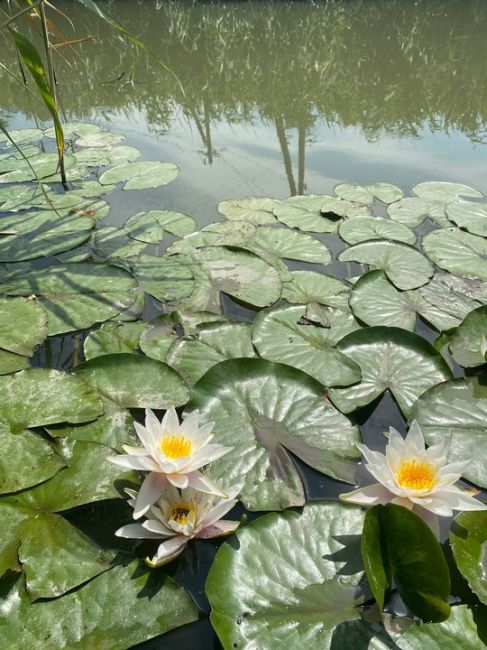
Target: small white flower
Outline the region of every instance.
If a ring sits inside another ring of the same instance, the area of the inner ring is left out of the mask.
[[[150,409],[146,410],[145,427],[134,421],[135,430],[144,447],[122,446],[128,454],[109,457],[110,461],[125,468],[150,472],[142,483],[134,508],[134,518],[137,519],[147,512],[149,508],[159,497],[163,488],[169,484],[182,489],[190,487],[200,491],[225,497],[218,486],[199,471],[202,467],[226,454],[231,448],[216,444],[209,444],[213,436],[211,432],[214,423],[209,423],[201,427],[198,426],[199,414],[195,411],[180,423],[175,408],[171,407],[166,411],[161,423]]]
[[[205,539],[228,535],[236,530],[240,522],[220,519],[238,502],[233,498],[224,499],[196,491],[191,488],[180,490],[169,484],[163,491],[157,503],[151,506],[147,519],[141,523],[134,523],[126,525],[117,530],[115,534],[120,537],[140,539],[164,539],[153,558],[145,560],[152,567],[157,567],[170,561],[182,552],[189,541],[195,538]],[[134,508],[137,498],[137,493],[129,489],[125,489],[130,498],[129,502]]]
[[[447,439],[426,449],[422,432],[417,422],[413,421],[405,439],[391,426],[385,455],[379,452],[371,450],[364,445],[358,445],[367,462],[365,467],[379,482],[339,496],[344,501],[369,506],[391,502],[408,508],[417,510],[436,532],[437,524],[435,515],[451,516],[454,510],[486,510],[487,506],[474,498],[466,491],[454,485],[468,466],[470,461],[448,463],[446,458],[450,443]]]

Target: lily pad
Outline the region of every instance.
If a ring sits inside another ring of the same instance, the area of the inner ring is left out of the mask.
[[[456,228],[450,228],[432,232],[425,236],[422,242],[423,250],[434,263],[439,267],[457,275],[487,280],[487,240],[481,237],[460,230]]]
[[[24,128],[26,129],[9,130],[9,135],[12,140],[18,145],[28,142],[33,142],[40,141],[43,136],[43,132],[41,129],[33,128]],[[3,131],[0,135],[0,143],[11,143]]]
[[[361,242],[373,239],[386,239],[399,241],[408,244],[414,244],[416,240],[416,236],[412,230],[403,224],[385,218],[370,216],[362,216],[347,220],[340,224],[338,232],[341,238],[348,243],[353,245]]]
[[[136,561],[124,566],[117,566],[97,577],[82,588],[61,598],[31,605],[22,578],[14,577],[3,583],[0,604],[0,644],[5,648],[12,648],[20,645],[24,650],[37,650],[43,646],[48,638],[50,650],[60,650],[77,646],[79,650],[90,650],[94,648],[120,648],[129,647],[197,619],[198,611],[186,592],[165,574],[154,582],[154,574]],[[10,603],[7,613],[4,603]]]
[[[218,211],[222,214],[229,220],[243,220],[258,225],[273,224],[277,221],[273,213],[273,209],[280,203],[279,199],[259,197],[244,197],[239,199],[232,199],[223,201],[218,204]]]
[[[97,228],[93,235],[91,244],[93,252],[96,256],[107,262],[130,269],[142,252],[147,247],[144,242],[134,240],[128,235],[126,231],[120,228],[108,227]]]
[[[343,281],[330,276],[311,271],[295,271],[291,273],[292,279],[283,283],[282,296],[287,302],[295,304],[316,303],[347,310],[350,287]]]
[[[445,204],[437,201],[423,199],[412,197],[407,197],[393,203],[388,206],[387,211],[392,220],[412,228],[419,226],[427,218],[442,227],[448,227],[449,222],[445,214]]]
[[[487,470],[485,462],[487,451],[487,434],[485,423],[487,416],[487,387],[479,383],[476,377],[461,379],[454,379],[432,387],[419,398],[411,412],[411,419],[416,419],[422,430],[427,444],[433,445],[442,441],[446,436],[451,442],[448,454],[448,462],[471,461],[463,473],[463,477],[482,487],[487,488]]]
[[[360,328],[351,313],[332,308],[323,308],[326,323],[313,321],[307,314],[306,306],[279,306],[260,312],[254,322],[252,333],[253,342],[262,357],[272,361],[286,364],[302,370],[325,386],[348,386],[359,381],[362,376],[358,365],[336,349],[335,345],[347,334]]]
[[[482,603],[487,604],[487,584],[485,580],[486,563],[487,557],[486,551],[487,547],[487,511],[479,512],[463,512],[456,516],[450,530],[449,540],[457,566],[473,591]]]
[[[224,543],[218,551],[206,583],[206,590],[212,609],[211,622],[225,648],[306,648],[310,650],[330,650],[334,648],[352,648],[381,647],[369,644],[375,636],[372,626],[361,620],[359,606],[364,599],[355,594],[353,586],[362,574],[353,569],[343,570],[345,561],[358,551],[357,544],[361,531],[363,514],[356,508],[347,509],[339,504],[319,503],[305,506],[302,513],[290,511],[265,515],[237,532],[238,544]]]
[[[28,159],[28,162],[24,159],[17,161],[16,169],[0,175],[0,183],[8,183],[21,182],[33,180],[37,177],[42,179],[50,176],[56,173],[59,163],[57,153],[42,153]],[[67,170],[74,165],[76,159],[72,156],[64,156],[65,169]]]
[[[137,408],[168,409],[171,405],[178,406],[184,404],[189,400],[190,394],[188,388],[177,372],[165,364],[155,360],[139,355],[123,353],[106,355],[97,357],[77,366],[74,371],[79,378],[94,388],[106,398],[124,408]]]
[[[105,147],[115,145],[127,138],[123,135],[116,135],[110,132],[97,131],[95,132],[86,133],[76,140],[76,145],[82,147]]]
[[[402,329],[390,327],[370,327],[350,333],[337,344],[337,349],[359,365],[362,372],[362,382],[350,387],[330,389],[328,393],[331,400],[342,412],[349,413],[373,401],[386,390],[390,390],[404,415],[409,417],[414,404],[421,394],[429,388],[451,378],[452,373],[439,352],[429,343],[421,337]]]
[[[474,310],[467,315],[465,319],[453,333],[450,338],[450,350],[453,357],[458,364],[464,367],[473,367],[485,364],[484,353],[482,349],[482,343],[487,334],[487,306],[483,306]]]
[[[35,295],[48,314],[48,326],[50,335],[91,327],[95,323],[110,319],[133,303],[136,296],[137,281],[126,271],[112,266],[90,263],[78,263],[65,265],[52,264],[43,268],[30,271],[20,275],[12,274],[0,277],[0,293],[26,296]]]
[[[212,478],[222,480],[226,486],[241,485],[240,498],[247,509],[254,510],[270,510],[305,504],[305,495],[301,479],[288,453],[290,451],[309,465],[330,476],[353,483],[356,469],[358,430],[349,420],[323,399],[323,387],[300,370],[260,359],[230,359],[213,366],[193,388],[193,399],[187,408],[188,412],[198,409],[204,422],[214,422],[214,441],[233,448],[224,457],[213,462],[208,471]]]
[[[361,185],[348,183],[342,183],[334,187],[335,194],[341,198],[350,201],[366,204],[370,204],[374,202],[374,197],[367,187]]]
[[[137,162],[127,163],[116,166],[106,171],[100,176],[99,180],[102,185],[117,183],[121,181],[125,181],[124,190],[130,190],[154,188],[167,184],[176,178],[180,171],[178,166],[172,163],[157,161],[139,161]]]
[[[449,219],[455,223],[458,227],[462,228],[475,235],[487,237],[487,204],[459,200],[449,203],[446,207],[446,213]]]
[[[403,193],[400,188],[392,184],[384,182],[378,182],[371,185],[366,186],[369,191],[374,195],[374,197],[384,203],[389,204],[395,202],[399,200],[403,197]]]
[[[0,348],[21,355],[30,357],[34,354],[36,347],[42,343],[48,334],[47,321],[47,314],[41,305],[34,300],[19,297],[15,298],[0,299]],[[21,323],[21,328],[15,326]]]
[[[459,197],[483,198],[482,193],[475,189],[463,184],[457,183],[438,181],[420,182],[414,186],[412,192],[418,197],[422,199],[448,203]]]
[[[216,364],[226,359],[256,356],[251,337],[251,325],[246,323],[212,323],[200,326],[196,335],[188,336],[175,341],[168,351],[165,359],[166,363],[177,371],[190,386],[194,385],[208,370]]]
[[[448,273],[441,271],[437,271],[431,281],[426,285],[419,289],[421,296],[434,307],[447,314],[461,321],[473,310],[480,306],[483,302],[487,303],[487,283],[477,280],[457,277]]]
[[[102,325],[100,329],[90,332],[84,342],[84,352],[86,360],[101,356],[108,354],[119,353],[130,353],[138,349],[138,341],[141,333],[145,326],[144,322],[131,322],[127,323],[107,322]]]
[[[68,122],[62,124],[64,136],[67,139],[71,138],[75,135],[79,136],[92,135],[100,132],[101,128],[97,124],[77,122]],[[45,130],[43,134],[47,137],[52,139],[56,138],[54,126]]]
[[[337,220],[341,217],[346,216],[350,217],[359,214],[366,215],[370,214],[367,207],[327,195],[294,196],[281,202],[274,209],[274,214],[280,222],[291,228],[297,228],[304,231],[321,233],[336,232],[338,227]]]
[[[194,264],[190,258],[181,256],[161,257],[143,255],[137,261],[134,267],[134,273],[146,292],[163,302],[183,300],[191,295],[195,287],[193,268]]]
[[[77,423],[89,421],[94,419],[103,413],[103,408],[100,397],[92,388],[68,373],[56,370],[36,368],[32,368],[12,375],[0,377],[0,387],[2,398],[0,405],[0,420],[8,424],[13,432],[19,432],[26,428],[66,422]]]
[[[178,237],[183,237],[193,232],[196,227],[196,223],[194,219],[188,215],[180,212],[165,210],[153,210],[148,212],[141,212],[129,218],[125,223],[124,228],[133,239],[148,243],[158,243],[162,241],[165,230]]]
[[[418,314],[440,331],[447,330],[458,326],[461,320],[435,307],[422,297],[420,290],[398,291],[387,279],[383,271],[370,271],[362,276],[353,287],[350,296],[350,306],[356,318],[371,326],[380,325],[398,327],[414,332]]]
[[[434,271],[433,267],[426,257],[413,247],[403,243],[378,240],[373,240],[354,245],[341,252],[338,257],[341,262],[353,261],[366,264],[372,269],[382,269],[393,284],[401,290],[405,290],[417,288],[427,283],[432,276]]]
[[[26,369],[30,366],[29,359],[24,356],[0,349],[0,375],[4,375],[20,371],[21,370]]]
[[[78,440],[88,442],[95,442],[122,451],[122,444],[137,445],[137,438],[133,422],[133,418],[127,410],[123,409],[104,415],[89,423],[77,425],[59,425],[46,427],[50,437],[64,437],[70,440]]]

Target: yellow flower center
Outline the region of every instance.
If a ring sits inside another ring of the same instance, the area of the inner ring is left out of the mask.
[[[173,503],[171,512],[170,519],[174,521],[178,524],[182,526],[186,525],[189,518],[194,524],[195,517],[195,513],[194,509],[190,503],[184,502]]]
[[[396,474],[397,481],[401,487],[417,490],[431,489],[436,484],[436,470],[431,464],[425,461],[418,461],[415,459],[407,461],[402,460],[399,470]]]
[[[166,456],[168,458],[176,459],[190,455],[192,450],[192,441],[183,435],[164,435],[160,444],[160,449]]]

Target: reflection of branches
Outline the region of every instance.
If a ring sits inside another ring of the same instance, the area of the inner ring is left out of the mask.
[[[256,113],[266,120],[283,119],[287,128],[297,128],[302,149],[304,138],[317,116],[332,124],[359,126],[371,140],[384,132],[415,137],[428,124],[432,129],[459,130],[475,141],[484,138],[487,124],[487,70],[484,65],[487,54],[487,4],[481,0],[423,0],[415,5],[398,0],[356,0],[352,3],[228,3],[215,4],[183,2],[148,3],[117,2],[110,9],[118,20],[140,36],[173,69],[185,89],[184,107],[191,115],[201,116],[202,137],[209,160],[213,154],[207,126],[215,119],[236,123],[250,123]],[[76,75],[59,64],[59,88],[67,115],[89,116],[92,106],[106,106],[116,110],[143,111],[151,128],[158,132],[167,129],[182,98],[175,79],[159,70],[146,54],[119,41],[117,35],[77,3],[58,1],[58,5],[71,17],[79,33],[93,34],[93,40],[79,45],[79,53],[89,66],[76,65]],[[1,100],[6,110],[25,110],[25,100],[9,78],[1,78],[6,90]],[[115,87],[100,83],[131,71],[135,84]],[[297,191],[305,184],[298,167]]]

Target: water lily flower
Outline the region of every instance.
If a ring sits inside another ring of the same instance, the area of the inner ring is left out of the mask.
[[[436,515],[451,516],[454,510],[486,510],[487,506],[473,497],[466,491],[454,485],[468,466],[470,461],[447,463],[447,455],[450,443],[447,438],[439,443],[426,448],[422,432],[417,422],[413,421],[405,439],[391,426],[388,443],[384,454],[371,450],[363,444],[358,445],[367,462],[365,467],[379,482],[339,496],[344,501],[369,506],[391,502],[417,511],[437,533],[438,526]]]
[[[239,489],[232,490],[230,497],[224,499],[188,488],[180,490],[169,484],[163,491],[156,504],[152,505],[145,521],[141,523],[132,523],[121,527],[115,534],[120,537],[138,539],[160,539],[164,540],[159,546],[157,552],[151,559],[146,558],[146,563],[153,568],[169,562],[182,552],[189,541],[195,538],[206,539],[229,535],[236,530],[240,522],[220,519],[238,502],[234,497]],[[129,489],[125,490],[130,497],[129,504],[135,507],[137,499],[137,492]]]
[[[199,414],[196,410],[180,423],[175,408],[171,407],[166,412],[161,422],[151,410],[146,409],[145,427],[134,421],[135,429],[143,447],[122,446],[128,454],[109,457],[110,461],[125,468],[150,472],[144,480],[138,493],[134,509],[134,518],[138,519],[149,510],[150,506],[157,501],[163,489],[169,484],[182,489],[190,487],[200,491],[225,497],[221,489],[200,471],[202,467],[226,454],[231,448],[216,444],[211,444],[213,423],[209,423],[201,427],[198,426]]]

